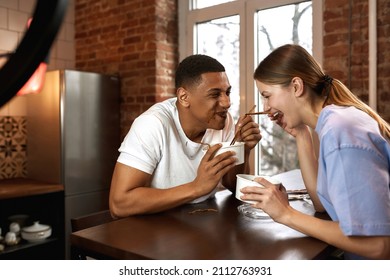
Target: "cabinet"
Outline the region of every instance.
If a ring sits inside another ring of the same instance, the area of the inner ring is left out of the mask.
[[[52,233],[49,238],[39,242],[32,243],[21,239],[19,244],[12,246],[6,246],[4,251],[0,252],[0,259],[7,259],[11,260],[22,259],[28,260],[59,259],[65,259],[64,230],[64,189],[63,185],[57,184],[52,184],[30,179],[18,178],[12,179],[0,180],[0,226],[2,229],[2,236],[9,230],[9,216],[21,214],[28,215],[25,226],[31,225],[35,221],[39,221],[40,223],[50,225],[52,229]]]

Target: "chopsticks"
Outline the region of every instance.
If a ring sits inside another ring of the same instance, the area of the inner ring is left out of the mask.
[[[240,132],[240,130],[238,130],[235,134],[233,139],[230,144],[230,146],[234,145],[238,136]],[[256,105],[252,105],[254,106],[250,109],[252,110],[247,111],[249,112],[244,115],[248,115],[251,114],[256,107]]]
[[[269,111],[265,111],[261,112],[254,112],[246,113],[246,115],[257,115],[268,114],[271,112]]]

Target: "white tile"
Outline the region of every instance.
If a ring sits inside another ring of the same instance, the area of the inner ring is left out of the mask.
[[[9,14],[8,21],[9,30],[23,32],[27,29],[27,21],[30,16],[30,15],[25,12],[21,12],[12,10],[9,10]]]
[[[37,0],[0,0],[0,53],[14,51],[23,37],[27,28],[27,20],[32,14]],[[53,70],[56,69],[65,69],[67,68],[74,69],[75,65],[74,34],[74,1],[70,0],[68,4],[66,15],[66,21],[64,20],[60,31],[50,50],[49,68]],[[16,96],[0,108],[0,116],[22,116],[26,115],[26,99],[22,96]],[[0,59],[0,68],[4,65],[7,59]]]
[[[18,1],[14,0],[0,0],[0,7],[10,8],[13,9],[17,9],[18,5]]]
[[[13,51],[17,46],[18,42],[18,33],[16,32],[4,30],[0,29],[0,39],[1,37],[0,44],[0,49],[9,51]]]
[[[59,30],[56,36],[56,39],[59,40],[65,40],[66,36],[66,24],[63,22],[61,25]]]
[[[25,34],[24,32],[18,32],[18,44],[21,42]]]
[[[1,107],[0,108],[0,116],[8,116],[9,114],[9,107],[8,103],[6,104],[5,104]]]
[[[3,8],[0,7],[0,28],[2,29],[6,29],[8,28],[7,21],[8,16],[7,9]]]
[[[64,20],[65,23],[74,23],[75,21],[75,5],[74,0],[70,0],[69,2],[68,0],[68,5]]]
[[[12,116],[26,116],[27,108],[27,101],[25,97],[26,96],[15,96],[14,98],[10,100],[8,104],[9,106],[9,115]]]
[[[56,43],[58,43],[57,48],[57,58],[61,59],[70,60],[74,60],[75,58],[75,50],[74,43],[72,42],[62,41],[60,40]]]
[[[66,23],[65,26],[65,33],[66,31],[65,40],[68,41],[74,41],[75,39],[75,27],[73,23]]]
[[[75,61],[76,60],[68,60],[67,59],[66,64],[64,69],[71,69],[76,70]]]
[[[50,58],[50,62],[47,67],[47,72],[54,70],[58,69],[56,67],[57,62],[55,61],[58,61],[54,58]]]
[[[74,40],[74,16],[71,17],[73,18],[69,18],[68,14],[70,14],[70,12],[74,10],[74,6],[68,5],[68,8],[67,13],[63,21],[62,22],[60,29],[57,35],[57,39],[60,40]]]
[[[58,42],[58,40],[54,40],[54,42],[52,44],[49,53],[50,51],[50,59],[52,58],[56,58],[57,56],[57,52],[58,46],[57,48]]]
[[[32,14],[34,10],[37,0],[19,0],[19,10],[22,11],[26,12],[30,14]]]
[[[66,61],[61,59],[56,59],[53,66],[53,69],[66,69]]]

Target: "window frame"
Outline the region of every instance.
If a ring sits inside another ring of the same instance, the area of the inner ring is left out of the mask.
[[[245,95],[240,95],[240,114],[247,111],[255,102],[254,94],[256,90],[255,84],[253,78],[253,72],[256,67],[255,63],[257,60],[255,49],[256,50],[255,13],[259,10],[297,3],[305,0],[238,0],[204,8],[191,10],[191,0],[182,1],[178,1],[179,37],[179,59],[180,61],[189,55],[193,54],[194,48],[196,44],[195,32],[196,24],[218,18],[239,15],[240,19],[240,33],[239,37],[240,43],[240,54],[239,52],[240,65],[239,92],[245,92]],[[323,0],[312,0],[313,22],[313,39],[312,52],[315,59],[322,65],[323,57]],[[255,174],[259,174],[260,166],[254,159],[260,157],[258,149],[256,149],[255,153],[251,153],[250,162],[251,170],[255,170]]]

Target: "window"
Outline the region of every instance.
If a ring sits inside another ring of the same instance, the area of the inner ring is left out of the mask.
[[[190,3],[192,7],[190,8],[195,9],[200,9],[225,3],[233,1],[236,1],[234,0],[191,0]]]
[[[239,107],[240,103],[239,96],[240,98],[239,87],[239,67],[240,63],[239,54],[239,32],[240,23],[239,20],[239,16],[235,15],[234,16],[230,16],[199,23],[195,24],[195,53],[200,53],[208,55],[215,58],[225,66],[226,71],[229,81],[232,86],[231,99],[232,106],[231,104],[230,112],[237,122],[240,112]]]
[[[225,66],[228,77],[232,87],[231,99],[232,105],[230,111],[236,120],[255,103],[258,110],[262,110],[262,103],[252,78],[254,70],[259,62],[271,51],[282,44],[291,43],[299,43],[315,56],[321,64],[321,56],[317,55],[322,53],[322,1],[318,0],[309,1],[305,0],[238,0],[232,1],[224,0],[190,0],[186,1],[179,1],[179,19],[180,53],[181,59],[193,53],[203,53],[216,58]],[[254,174],[272,175],[299,167],[296,153],[295,140],[266,118],[257,116],[256,121],[260,124],[263,137],[252,156],[252,169]]]

